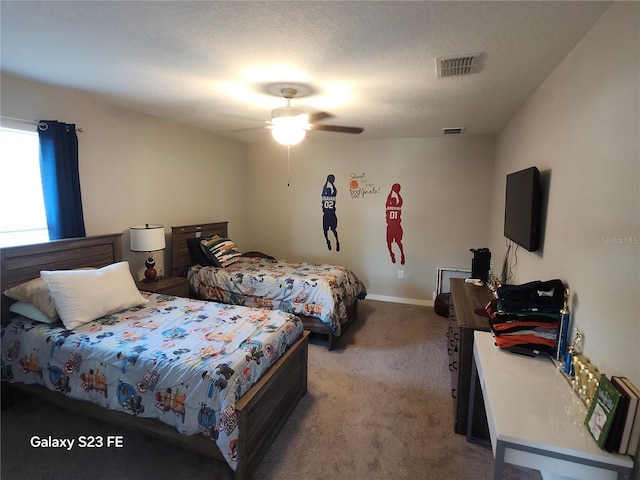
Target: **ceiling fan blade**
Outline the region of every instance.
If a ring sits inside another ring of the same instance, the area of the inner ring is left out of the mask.
[[[309,130],[314,130],[334,132],[342,133],[355,134],[359,134],[363,132],[365,128],[359,127],[352,127],[331,125],[317,124],[312,124],[309,126]]]
[[[252,117],[248,117],[246,116],[229,113],[218,113],[215,115],[216,119],[222,119],[233,122],[259,122],[263,124],[264,120]]]
[[[314,123],[333,116],[333,115],[330,114],[326,112],[314,112],[316,113],[312,113],[308,114],[308,119],[309,123]]]
[[[244,132],[248,131],[261,130],[265,128],[264,126],[260,127],[252,127],[248,128],[234,129],[221,131],[221,133],[237,133]],[[268,128],[270,127],[265,127]]]

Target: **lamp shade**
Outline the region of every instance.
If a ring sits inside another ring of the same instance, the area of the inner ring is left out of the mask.
[[[136,252],[150,252],[164,249],[166,245],[165,242],[164,225],[143,224],[143,225],[130,226],[130,250]]]

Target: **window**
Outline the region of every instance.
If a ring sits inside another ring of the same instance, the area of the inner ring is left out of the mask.
[[[47,242],[49,239],[41,180],[39,158],[39,138],[35,126],[27,129],[0,127],[0,247]]]

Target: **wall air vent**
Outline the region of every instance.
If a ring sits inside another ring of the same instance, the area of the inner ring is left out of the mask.
[[[464,129],[464,127],[451,127],[447,128],[443,128],[441,132],[445,135],[459,135],[463,133]]]
[[[480,59],[481,55],[481,53],[471,54],[436,58],[436,78],[458,76],[465,75],[478,72],[481,68]]]

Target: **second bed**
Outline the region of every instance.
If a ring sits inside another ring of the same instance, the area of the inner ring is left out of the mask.
[[[338,340],[356,319],[358,301],[366,297],[366,288],[353,271],[343,266],[306,262],[287,262],[256,252],[249,252],[233,257],[233,261],[224,266],[207,264],[207,259],[197,260],[199,244],[202,240],[217,237],[228,239],[227,222],[172,227],[173,276],[188,276],[191,294],[198,298],[225,303],[280,310],[296,314],[301,318],[306,330],[328,336],[328,346],[331,351]],[[229,247],[229,242],[223,248]]]

